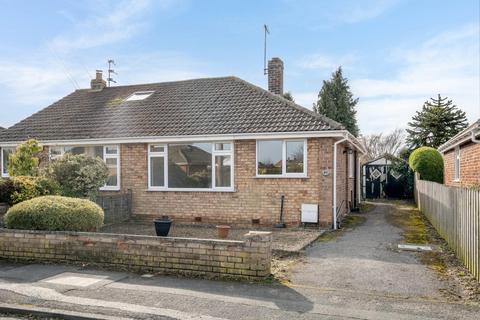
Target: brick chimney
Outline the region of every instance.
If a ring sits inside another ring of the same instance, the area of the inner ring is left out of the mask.
[[[283,71],[284,67],[283,62],[279,57],[275,57],[268,61],[268,90],[273,93],[281,95],[283,94]]]
[[[101,90],[106,87],[106,82],[102,77],[102,70],[96,70],[96,78],[91,80],[91,89],[94,90]]]

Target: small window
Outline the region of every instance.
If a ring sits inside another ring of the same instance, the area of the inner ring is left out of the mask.
[[[231,150],[231,143],[215,143],[215,151],[227,151]]]
[[[154,91],[138,91],[140,92],[135,92],[126,99],[125,101],[137,101],[146,99],[154,93]]]
[[[460,156],[461,158],[460,152],[460,148],[461,147],[457,146],[454,151],[454,180],[460,181]]]
[[[305,176],[306,172],[306,140],[259,140],[257,143],[257,176],[274,176],[297,177]]]
[[[354,178],[355,162],[355,157],[353,151],[354,150],[348,150],[348,172],[349,178]]]

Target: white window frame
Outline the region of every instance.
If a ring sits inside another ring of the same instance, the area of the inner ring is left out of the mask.
[[[456,146],[454,150],[454,181],[460,181],[461,173],[461,151],[460,146]]]
[[[100,188],[101,191],[118,191],[121,189],[120,184],[121,179],[120,174],[121,172],[120,167],[121,169],[120,158],[120,146],[118,145],[103,145],[103,160],[106,165],[106,160],[110,158],[111,159],[116,159],[117,165],[117,185],[115,186],[109,186],[105,185],[105,186]],[[107,148],[110,148],[116,148],[117,150],[116,154],[107,154]]]
[[[4,161],[4,150],[11,150],[14,152],[16,148],[14,147],[1,147],[1,156],[0,154],[1,160],[0,158],[1,164],[1,177],[9,177],[9,175],[7,170],[8,169],[3,167]]]
[[[155,91],[137,91],[128,96],[125,100],[125,102],[136,101],[141,101],[146,99],[151,96],[154,92]]]
[[[148,155],[147,159],[148,175],[148,191],[165,191],[188,192],[234,192],[234,172],[235,168],[234,163],[234,141],[208,141],[212,146],[211,154],[212,178],[212,188],[168,188],[168,143],[154,143],[148,144]],[[216,156],[230,156],[231,160],[231,166],[230,175],[231,187],[216,187],[216,173],[215,162]],[[164,157],[164,186],[151,186],[151,157]],[[230,150],[215,150],[215,146],[217,143],[230,144]],[[151,146],[162,146],[165,150],[162,152],[151,152]],[[181,142],[181,144],[189,144],[189,142]],[[198,144],[202,142],[194,142]],[[175,142],[170,144],[176,144]]]
[[[148,171],[148,190],[155,191],[162,191],[167,189],[168,181],[168,145],[166,144],[149,144],[148,147],[148,160],[147,158],[148,164],[147,163]],[[163,157],[164,163],[164,185],[162,186],[152,186],[151,183],[151,158],[155,158],[156,157]],[[156,146],[163,147],[164,152],[152,152],[151,149],[152,146]]]
[[[256,159],[255,157],[256,165],[255,163],[256,172],[255,173],[257,178],[306,178],[308,170],[307,169],[307,160],[308,156],[307,145],[307,139],[256,139]],[[258,174],[258,160],[259,142],[263,141],[282,141],[282,174]],[[286,146],[287,142],[303,142],[303,173],[286,173]]]
[[[107,158],[113,158],[117,159],[117,186],[109,186],[105,185],[98,190],[103,191],[119,191],[121,188],[121,178],[120,149],[120,145],[84,145],[86,146],[81,145],[82,147],[86,147],[93,146],[91,147],[102,146],[103,148],[103,160],[105,164]],[[62,157],[65,153],[65,149],[76,147],[76,145],[62,146],[58,146],[52,145],[48,146],[49,152],[49,159],[52,160]],[[114,147],[118,150],[116,154],[107,154],[106,151],[107,147]],[[52,148],[60,148],[60,155],[54,157],[51,152]]]

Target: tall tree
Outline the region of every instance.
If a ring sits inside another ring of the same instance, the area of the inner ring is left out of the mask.
[[[408,134],[406,141],[409,148],[412,150],[422,146],[427,146],[437,148],[458,133],[467,127],[468,124],[466,114],[455,105],[447,97],[443,98],[438,93],[438,98],[431,98],[424,103],[421,111],[417,111],[412,120],[408,124],[410,128],[406,130]]]
[[[381,133],[368,135],[360,137],[360,140],[366,151],[366,157],[362,160],[369,161],[378,158],[385,155],[397,156],[399,153],[404,142],[404,130],[398,128],[387,134]]]
[[[344,125],[346,129],[356,136],[359,134],[359,129],[357,124],[355,107],[358,102],[358,98],[354,99],[348,83],[348,79],[343,76],[343,72],[340,66],[335,72],[333,72],[330,80],[323,81],[323,85],[319,93],[317,102],[314,106],[315,112],[322,114]]]

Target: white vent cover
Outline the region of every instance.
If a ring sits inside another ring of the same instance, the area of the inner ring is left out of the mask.
[[[318,205],[316,204],[302,204],[301,207],[301,222],[304,223],[318,223]]]

